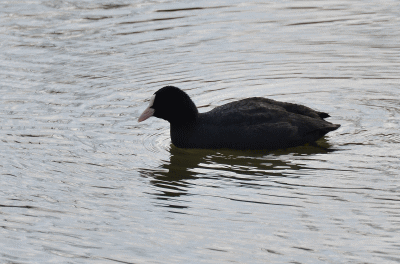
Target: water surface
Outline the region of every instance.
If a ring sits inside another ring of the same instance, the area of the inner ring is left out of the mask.
[[[272,1],[264,3],[235,1],[76,1],[1,1],[0,6],[0,140],[0,234],[0,263],[294,263],[399,263],[400,233],[399,183],[400,63],[400,9],[397,1]],[[321,148],[307,146],[278,151],[182,150],[171,145],[168,122],[153,118],[139,124],[137,119],[153,92],[165,85],[175,85],[185,90],[203,112],[230,101],[255,96],[304,104],[331,115],[329,121],[343,125],[320,141]]]

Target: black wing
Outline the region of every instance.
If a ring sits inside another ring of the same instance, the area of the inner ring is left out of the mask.
[[[258,97],[254,97],[233,102],[217,107],[203,115],[209,116],[208,121],[212,121],[212,123],[220,125],[247,124],[247,125],[267,123],[285,122],[289,122],[297,117],[306,121],[310,118],[316,119],[322,121],[324,117],[329,117],[329,115],[325,113],[316,111],[308,107],[302,105],[276,101],[274,100]]]

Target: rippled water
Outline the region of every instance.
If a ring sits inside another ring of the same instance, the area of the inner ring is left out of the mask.
[[[400,179],[400,139],[399,135],[400,111],[400,8],[397,1],[272,1],[263,3],[234,1],[126,1],[31,0],[27,1],[0,1],[0,138],[0,234],[0,263],[104,263],[109,262],[166,263],[400,263]],[[217,150],[182,150],[171,145],[168,122],[153,118],[138,124],[137,119],[153,92],[165,85],[175,85],[187,91],[203,112],[241,97],[259,96],[303,104],[331,114],[329,121],[343,125],[320,142],[326,149],[307,146],[274,152]]]

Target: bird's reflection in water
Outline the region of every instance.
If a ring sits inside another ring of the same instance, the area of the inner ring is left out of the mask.
[[[290,156],[304,156],[332,152],[324,138],[317,143],[321,146],[316,147],[310,145],[275,151],[247,151],[231,150],[183,149],[178,148],[171,144],[170,151],[170,162],[166,161],[156,169],[148,169],[142,168],[139,171],[143,177],[150,178],[150,184],[154,186],[151,193],[157,200],[157,205],[176,209],[189,208],[186,203],[187,198],[181,197],[190,195],[190,188],[196,185],[195,179],[209,179],[216,180],[231,179],[238,186],[251,186],[257,188],[261,188],[268,185],[268,177],[274,177],[285,176],[290,172],[308,168],[304,165],[294,163]],[[216,182],[211,182],[213,187],[218,186]]]

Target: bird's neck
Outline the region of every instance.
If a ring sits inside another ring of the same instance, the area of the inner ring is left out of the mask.
[[[170,126],[170,134],[172,143],[177,147],[186,147],[191,137],[195,131],[196,127],[196,125],[195,121],[190,122],[192,123],[181,124],[183,123],[171,123]]]

